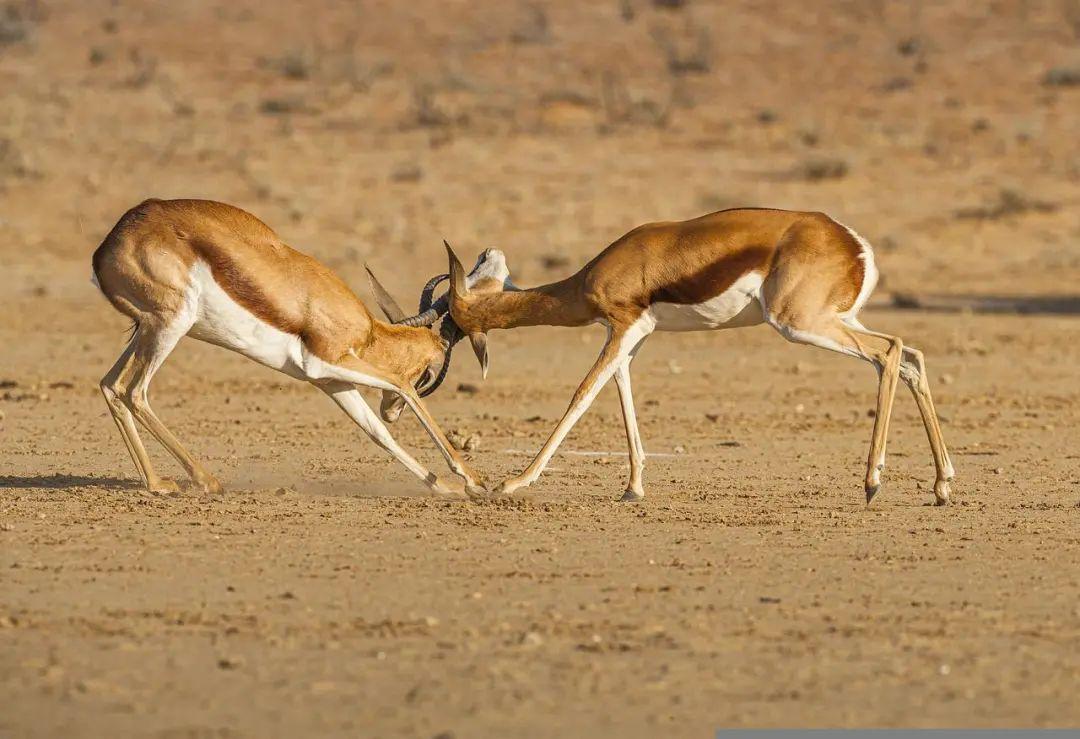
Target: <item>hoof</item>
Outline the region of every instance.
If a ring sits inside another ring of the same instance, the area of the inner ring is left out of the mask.
[[[486,488],[478,485],[466,484],[465,487],[465,494],[472,500],[484,500],[489,499],[493,496]]]
[[[940,506],[945,506],[949,504],[951,499],[951,488],[949,480],[940,480],[935,483],[934,491],[935,497],[935,505]]]
[[[220,482],[214,476],[209,476],[202,480],[193,480],[187,487],[188,490],[204,494],[217,495],[224,493],[224,488]]]
[[[161,478],[151,483],[148,489],[150,493],[162,495],[170,495],[172,496],[179,495],[181,491],[179,484],[174,480],[170,478]]]
[[[443,479],[439,478],[431,486],[431,490],[432,494],[438,497],[461,499],[468,497],[467,490],[463,481]]]
[[[628,488],[619,500],[619,502],[639,502],[643,500],[645,496],[643,492],[637,492]]]
[[[518,478],[510,478],[500,483],[496,489],[496,494],[503,496],[508,496],[514,494],[515,492],[528,486],[529,483],[523,481]]]
[[[865,489],[866,497],[866,503],[868,506],[879,491],[881,486],[879,483],[874,485],[867,485]]]

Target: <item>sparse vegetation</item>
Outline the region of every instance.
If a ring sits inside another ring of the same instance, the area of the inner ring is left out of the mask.
[[[533,44],[544,43],[550,39],[550,23],[545,9],[539,5],[530,3],[524,7],[524,16],[511,33],[511,40],[516,44]]]
[[[683,32],[678,34],[666,27],[653,28],[652,37],[664,56],[666,67],[673,74],[679,75],[707,73],[711,69],[713,48],[711,36],[706,28],[695,26],[688,21]]]
[[[271,115],[282,115],[303,112],[306,108],[304,99],[298,96],[284,96],[280,97],[265,98],[260,104],[259,108],[260,112]]]
[[[996,195],[994,201],[987,205],[961,209],[955,212],[956,217],[962,219],[989,220],[995,220],[1022,215],[1033,212],[1044,213],[1054,212],[1059,208],[1056,204],[1033,199],[1022,193],[1012,189],[1002,188]]]
[[[1080,66],[1073,67],[1056,67],[1049,70],[1045,73],[1042,79],[1042,84],[1052,87],[1071,87],[1080,86]]]
[[[601,98],[607,124],[611,125],[626,124],[633,124],[663,127],[668,123],[674,100],[674,92],[664,104],[645,97],[636,97],[631,94],[622,78],[610,70],[601,77]]]
[[[819,157],[805,160],[797,166],[795,173],[798,178],[810,181],[817,181],[839,179],[847,176],[849,172],[849,165],[845,160],[835,157]]]
[[[30,41],[37,26],[44,22],[47,17],[47,11],[41,0],[8,0],[0,6],[0,47],[17,44]]]

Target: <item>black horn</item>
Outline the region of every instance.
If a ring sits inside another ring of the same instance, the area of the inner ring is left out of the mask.
[[[419,310],[422,312],[427,310],[433,306],[434,294],[435,288],[442,282],[449,278],[449,274],[441,274],[432,278],[427,282],[422,290],[420,301]]]
[[[442,326],[440,334],[448,344],[439,372],[431,384],[418,393],[421,398],[426,397],[436,391],[444,381],[450,367],[451,355],[454,347],[465,335],[451,318],[447,317]]]

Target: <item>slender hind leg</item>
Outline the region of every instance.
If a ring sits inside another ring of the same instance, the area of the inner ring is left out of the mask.
[[[223,490],[220,482],[203,468],[180,443],[155,414],[148,401],[148,387],[153,377],[190,326],[180,324],[162,327],[144,322],[135,336],[135,349],[131,364],[131,377],[127,385],[127,392],[121,396],[134,416],[181,464],[196,489],[209,493],[219,493]]]
[[[857,324],[844,323],[835,315],[817,322],[810,329],[794,326],[790,323],[773,319],[769,321],[784,337],[794,342],[812,345],[863,359],[874,365],[878,372],[879,382],[875,420],[868,459],[865,483],[866,497],[868,504],[880,488],[882,470],[884,466],[887,435],[895,393],[899,378],[903,343],[899,338],[871,331]]]
[[[955,472],[944,441],[940,425],[930,391],[923,355],[919,350],[904,346],[899,375],[912,392],[920,412],[932,451],[936,470],[936,478],[934,490],[937,505],[946,505],[950,498],[950,487],[949,482],[954,476]]]
[[[144,487],[147,491],[159,493],[179,491],[177,485],[170,479],[160,477],[153,468],[131,412],[124,401],[132,366],[135,362],[139,329],[136,329],[136,333],[113,366],[100,382],[100,386],[110,412],[141,478]]]

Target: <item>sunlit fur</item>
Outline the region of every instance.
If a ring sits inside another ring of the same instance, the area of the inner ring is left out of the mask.
[[[787,339],[851,355],[872,363],[880,375],[877,406],[865,481],[867,501],[878,491],[895,388],[901,379],[909,386],[919,406],[936,465],[935,497],[940,505],[948,502],[953,471],[930,394],[921,354],[895,337],[866,329],[857,318],[876,284],[878,274],[870,245],[852,230],[822,213],[745,208],[717,212],[687,221],[645,224],[627,233],[566,279],[529,289],[517,289],[507,276],[486,286],[486,290],[468,289],[460,262],[449,247],[451,282],[450,313],[487,364],[486,331],[536,325],[578,326],[600,322],[610,333],[598,360],[579,387],[565,415],[526,471],[502,483],[503,492],[511,492],[534,482],[569,431],[606,381],[614,376],[618,384],[630,451],[631,475],[623,500],[638,500],[645,494],[640,476],[644,461],[631,395],[628,366],[646,337],[654,331],[716,330],[768,323]],[[502,254],[491,249],[480,258],[506,264]]]
[[[480,484],[416,396],[414,386],[423,373],[441,366],[446,344],[430,329],[387,324],[373,317],[361,301],[337,275],[313,258],[284,244],[271,229],[246,211],[221,203],[199,200],[147,200],[124,214],[93,255],[94,280],[113,306],[136,323],[133,340],[101,383],[109,406],[147,489],[166,490],[175,487],[155,473],[132,419],[139,422],[181,462],[197,489],[216,492],[221,486],[177,441],[150,410],[145,392],[153,375],[183,335],[224,347],[295,378],[306,380],[330,395],[381,447],[385,448],[437,493],[463,493],[463,486],[452,479],[440,480],[398,447],[360,397],[355,386],[376,387],[412,408],[450,465],[471,487]]]

